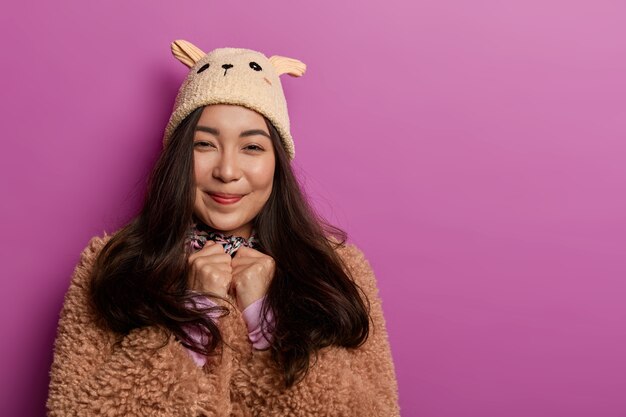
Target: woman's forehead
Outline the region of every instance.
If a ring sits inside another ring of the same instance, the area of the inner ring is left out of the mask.
[[[219,121],[224,119],[228,119],[231,121],[254,121],[262,123],[265,123],[264,116],[254,110],[242,105],[222,103],[218,104],[205,105],[199,120],[212,120]]]

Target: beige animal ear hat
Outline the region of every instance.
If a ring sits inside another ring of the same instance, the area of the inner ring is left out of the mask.
[[[239,48],[218,48],[206,53],[186,40],[177,40],[171,43],[171,50],[175,58],[191,69],[178,92],[173,110],[165,130],[163,145],[165,147],[172,133],[185,117],[199,107],[211,104],[233,104],[245,106],[267,117],[277,129],[290,160],[296,156],[293,139],[290,133],[290,125],[286,102],[279,76],[283,74],[299,77],[303,75],[307,65],[296,59],[275,55],[268,58],[263,54],[254,50]]]

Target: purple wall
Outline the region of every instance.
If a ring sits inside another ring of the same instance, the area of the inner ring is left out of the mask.
[[[161,136],[186,68],[172,57],[168,46],[175,39],[187,39],[206,51],[223,46],[244,47],[303,60],[309,69],[302,79],[283,76],[296,148],[295,166],[321,213],[349,232],[352,240],[364,250],[378,277],[399,381],[402,415],[431,417],[626,416],[626,255],[626,46],[625,3],[620,1],[494,0],[397,0],[381,2],[219,2],[206,0],[181,2],[127,1],[26,1],[4,4],[0,13],[2,44],[1,107],[3,148],[0,157],[3,229],[1,287],[2,330],[0,386],[2,416],[43,416],[57,320],[68,280],[89,237],[116,230],[138,209],[145,179],[161,148]]]

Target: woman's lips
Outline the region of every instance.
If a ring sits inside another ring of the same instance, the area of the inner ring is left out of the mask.
[[[232,197],[224,197],[217,194],[209,194],[210,197],[215,201],[221,204],[233,204],[239,201],[244,196]]]

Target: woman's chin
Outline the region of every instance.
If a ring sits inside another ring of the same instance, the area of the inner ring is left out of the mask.
[[[207,226],[216,231],[224,234],[229,235],[235,234],[240,235],[243,233],[246,228],[244,224],[240,222],[207,222]]]

